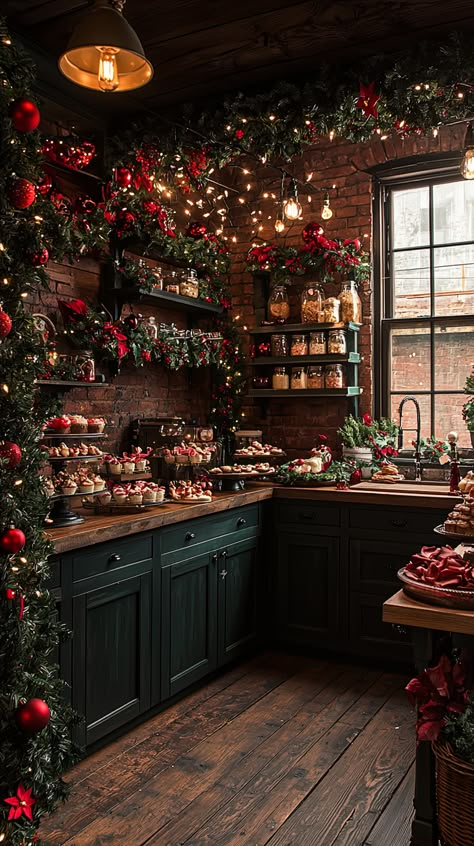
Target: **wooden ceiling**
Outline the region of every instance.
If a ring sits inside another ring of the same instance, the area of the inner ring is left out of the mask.
[[[141,108],[159,110],[182,103],[212,98],[224,92],[266,86],[282,79],[301,79],[322,62],[339,63],[384,51],[391,52],[423,39],[442,37],[451,29],[474,31],[474,6],[472,0],[325,0],[168,0],[128,0],[124,14],[137,32],[155,69],[153,82],[131,96],[89,94],[92,109],[98,104],[116,113]],[[2,7],[12,30],[43,50],[52,68],[62,50],[75,23],[91,4],[82,0],[3,0]]]

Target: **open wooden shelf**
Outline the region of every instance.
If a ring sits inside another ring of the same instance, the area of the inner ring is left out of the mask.
[[[267,399],[299,397],[352,397],[359,396],[362,392],[361,387],[345,387],[347,388],[321,389],[287,389],[283,390],[265,389],[250,389],[246,395],[250,397],[266,398]]]
[[[281,357],[263,356],[253,359],[247,363],[251,366],[291,365],[323,364],[324,363],[345,363],[360,364],[360,355],[354,352],[343,354],[326,354],[299,356],[283,356]]]
[[[170,292],[158,290],[149,292],[143,291],[134,285],[129,287],[115,288],[113,292],[117,298],[123,302],[132,301],[138,301],[155,305],[164,309],[174,309],[178,308],[186,312],[196,314],[221,314],[223,310],[222,306],[212,303],[208,303],[201,299],[182,296]]]
[[[102,387],[108,384],[104,381],[100,381],[88,382],[80,380],[66,380],[44,379],[40,379],[35,381],[35,384],[40,387]]]
[[[356,332],[360,330],[360,324],[350,322],[348,323],[313,323],[285,324],[277,324],[265,325],[249,330],[249,335],[278,334],[305,333],[315,331],[343,329],[350,330]]]

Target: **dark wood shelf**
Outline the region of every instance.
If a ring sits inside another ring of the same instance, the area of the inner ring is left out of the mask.
[[[248,397],[254,397],[272,399],[277,398],[306,397],[352,397],[359,396],[362,392],[361,387],[345,387],[347,388],[321,389],[289,389],[285,390],[263,389],[250,389],[247,394]]]
[[[246,362],[251,366],[293,365],[333,363],[360,364],[360,355],[354,352],[343,354],[325,354],[301,356],[291,356],[281,357],[263,356]]]
[[[313,331],[344,329],[356,332],[360,330],[360,324],[350,322],[348,323],[316,323],[312,324],[308,323],[298,324],[275,324],[262,326],[249,330],[249,335],[278,334],[305,333]]]
[[[104,381],[100,381],[88,382],[80,380],[62,380],[46,379],[42,380],[40,379],[35,381],[35,384],[40,387],[102,387],[108,384]]]
[[[194,314],[221,314],[223,310],[222,306],[212,303],[208,303],[203,300],[196,298],[186,297],[166,291],[159,291],[145,292],[134,286],[129,287],[115,288],[113,292],[119,300],[123,302],[132,301],[138,301],[155,305],[164,309],[174,309],[178,308],[184,311]]]
[[[99,183],[104,181],[102,177],[92,172],[86,171],[88,170],[70,168],[66,166],[51,160],[46,157],[43,157],[43,168],[47,170],[49,168],[66,175],[83,177],[96,182]]]

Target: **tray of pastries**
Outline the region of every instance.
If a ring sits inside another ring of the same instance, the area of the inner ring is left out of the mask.
[[[249,445],[236,450],[234,454],[235,458],[242,458],[248,461],[260,461],[261,459],[268,458],[275,459],[285,457],[285,453],[282,449],[270,444],[264,444],[257,440],[255,440]]]
[[[474,498],[471,494],[467,494],[461,503],[455,505],[453,510],[449,514],[443,525],[435,527],[435,533],[449,537],[474,539]]]
[[[268,462],[260,462],[255,464],[242,464],[224,465],[208,470],[209,474],[218,477],[241,478],[266,476],[274,474],[277,472],[275,467],[271,466]]]
[[[372,482],[394,483],[404,481],[405,477],[398,472],[398,468],[392,462],[389,462],[382,464],[380,470],[374,473],[371,478]]]
[[[212,502],[212,483],[204,481],[200,482],[183,481],[181,482],[170,482],[169,487],[169,493],[171,501],[176,504],[195,504],[201,502]]]
[[[424,546],[419,553],[413,555],[407,565],[399,570],[398,577],[403,584],[404,593],[420,601],[435,605],[456,608],[460,610],[474,610],[474,563],[472,551],[461,547],[455,549],[447,545],[442,547]]]

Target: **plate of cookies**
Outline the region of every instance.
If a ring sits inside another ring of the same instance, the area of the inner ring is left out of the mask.
[[[395,483],[404,481],[405,477],[398,472],[398,468],[392,462],[387,462],[382,465],[379,471],[374,473],[371,478],[372,482]]]

